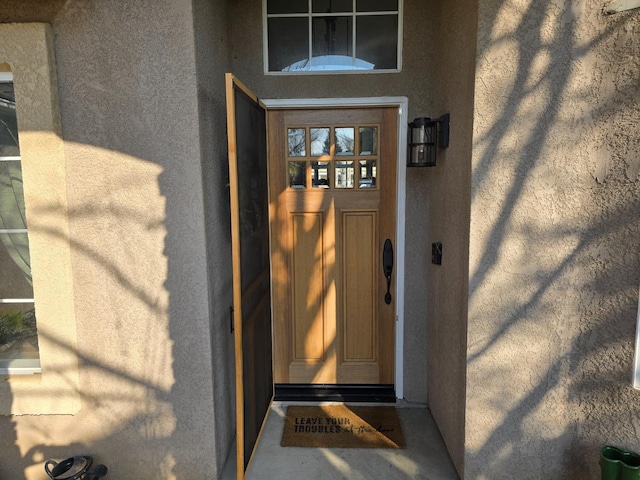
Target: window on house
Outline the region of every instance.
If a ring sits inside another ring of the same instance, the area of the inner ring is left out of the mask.
[[[401,70],[402,0],[263,0],[265,60],[265,73],[349,72],[354,73],[370,71],[392,72]]]
[[[0,368],[39,368],[39,357],[27,228],[25,216],[25,207],[14,88],[12,74],[8,72],[0,72],[0,313]]]

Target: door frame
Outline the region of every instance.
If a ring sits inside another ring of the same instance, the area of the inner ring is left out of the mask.
[[[405,216],[406,194],[406,170],[407,144],[405,140],[407,136],[408,118],[408,97],[400,96],[392,97],[368,97],[334,98],[273,99],[261,99],[262,103],[269,109],[312,108],[379,107],[398,107],[399,113],[398,130],[396,204],[396,247],[394,252],[396,268],[395,283],[396,298],[395,305],[396,332],[395,345],[395,389],[397,398],[403,398],[404,346],[404,286],[405,264]]]

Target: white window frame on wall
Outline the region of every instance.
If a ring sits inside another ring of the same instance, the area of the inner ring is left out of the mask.
[[[294,75],[363,74],[400,73],[402,69],[403,11],[403,4],[404,0],[398,0],[398,11],[385,11],[357,12],[356,7],[357,0],[353,0],[353,8],[351,12],[322,13],[312,13],[312,0],[308,0],[308,13],[277,14],[267,14],[267,0],[262,0],[263,40],[263,69],[265,75]],[[269,18],[308,18],[309,59],[312,59],[312,41],[313,33],[312,22],[313,18],[320,17],[334,16],[339,17],[352,16],[353,25],[352,42],[354,59],[356,54],[356,17],[360,16],[377,15],[398,15],[397,50],[397,68],[393,69],[349,70],[316,70],[294,71],[269,71],[268,19]]]
[[[18,358],[20,359],[0,360],[0,375],[19,375],[40,373],[40,359],[30,359]],[[27,303],[34,304],[34,298],[0,298],[0,304],[25,304]],[[13,72],[0,72],[0,83],[13,83]],[[28,229],[18,229],[14,228],[8,229],[4,229],[0,228],[0,234],[28,233]],[[0,162],[11,161],[21,161],[21,156],[0,156]]]
[[[637,326],[636,335],[635,354],[634,365],[633,382],[633,388],[640,390],[640,291],[639,293],[639,297],[637,317]]]

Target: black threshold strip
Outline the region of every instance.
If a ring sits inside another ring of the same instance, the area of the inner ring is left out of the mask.
[[[387,385],[359,385],[315,384],[275,384],[274,400],[279,401],[312,401],[363,402],[388,403],[396,403],[395,389],[393,384]]]

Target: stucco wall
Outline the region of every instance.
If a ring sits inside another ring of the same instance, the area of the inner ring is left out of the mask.
[[[209,306],[211,314],[211,364],[214,392],[215,460],[220,472],[229,453],[235,429],[235,365],[233,341],[234,337],[230,328],[230,307],[232,303],[232,278],[227,146],[225,90],[224,74],[230,70],[230,43],[226,2],[211,0],[197,0],[193,2],[194,15],[198,98],[200,125],[200,143],[202,155],[202,173],[208,265],[209,291]]]
[[[22,415],[0,422],[0,437],[12,443],[1,457],[0,478],[41,479],[43,460],[87,453],[108,465],[112,478],[215,479],[231,438],[230,419],[221,420],[214,410],[214,398],[228,398],[229,385],[214,385],[212,362],[218,367],[228,356],[227,305],[214,315],[210,310],[208,258],[219,262],[221,253],[208,257],[206,245],[202,162],[209,164],[220,147],[200,138],[200,126],[207,125],[196,82],[195,32],[191,1],[156,1],[151,9],[146,2],[90,1],[66,1],[52,20],[64,145],[71,256],[81,407],[76,415]],[[224,325],[224,334],[212,341],[211,329]],[[221,179],[209,166],[204,178]],[[198,35],[211,37],[215,22],[206,33],[199,26]],[[220,415],[230,415],[230,399]],[[60,273],[50,269],[50,277]]]
[[[450,146],[440,150],[436,167],[426,172],[428,207],[428,236],[420,244],[430,247],[432,242],[442,242],[443,256],[441,266],[429,263],[427,268],[428,316],[428,340],[427,349],[429,370],[428,397],[429,407],[439,427],[452,459],[461,477],[464,471],[467,322],[469,223],[470,207],[473,106],[477,12],[477,3],[465,0],[447,0],[437,3],[436,16],[438,47],[437,51],[436,114],[451,113]]]
[[[409,100],[409,119],[420,116],[434,116],[434,84],[436,74],[432,67],[436,50],[433,23],[435,19],[426,3],[416,0],[404,0],[404,23],[403,68],[401,73],[384,74],[280,76],[264,75],[262,52],[262,0],[238,0],[231,6],[232,72],[260,98],[329,98],[385,96],[407,96]],[[425,172],[409,171],[407,175],[407,197],[406,224],[412,227],[406,231],[405,322],[405,339],[404,388],[405,398],[411,401],[427,403],[426,313],[426,267],[430,257],[430,251],[425,241],[427,224],[425,201]]]
[[[640,160],[637,130],[640,119],[640,14],[638,10],[607,17],[602,14],[603,1],[481,0],[479,10],[472,190],[465,478],[483,479],[542,478],[599,478],[598,453],[605,443],[638,450],[638,428],[640,424],[640,392],[631,389],[630,384],[640,273]]]

